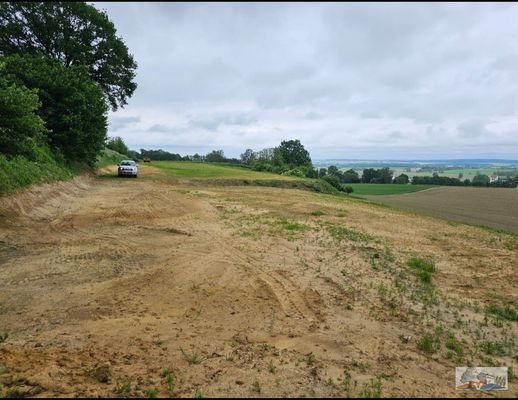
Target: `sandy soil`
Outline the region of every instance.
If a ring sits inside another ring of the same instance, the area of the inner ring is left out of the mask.
[[[165,179],[151,166],[142,166],[139,179],[119,179],[109,176],[77,178],[69,182],[40,186],[0,200],[0,332],[10,335],[0,345],[0,394],[11,396],[61,397],[72,396],[220,396],[224,397],[315,396],[437,396],[462,397],[462,393],[454,390],[455,366],[492,364],[512,367],[518,372],[516,347],[517,323],[492,319],[483,313],[486,304],[518,305],[517,244],[515,237],[369,205],[355,199],[344,199],[293,189],[246,187],[191,186],[188,182]],[[437,269],[433,276],[433,293],[426,290],[405,263],[413,255],[433,259]],[[442,343],[436,353],[426,353],[417,346],[425,334],[435,335]],[[448,332],[457,338],[463,354],[449,354],[446,344]],[[493,397],[517,396],[518,386],[514,379],[508,392],[479,393]],[[483,349],[486,341],[499,343],[498,351]]]

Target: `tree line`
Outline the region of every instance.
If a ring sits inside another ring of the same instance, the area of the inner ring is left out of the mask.
[[[115,27],[104,12],[83,2],[1,2],[0,7],[0,155],[8,159],[19,157],[41,162],[43,153],[65,164],[93,166],[101,150],[105,147],[107,136],[107,114],[109,109],[115,110],[125,105],[137,87],[134,79],[137,65],[121,38],[117,36]]]

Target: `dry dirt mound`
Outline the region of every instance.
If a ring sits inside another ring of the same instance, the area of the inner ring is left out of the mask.
[[[509,237],[379,208],[348,199],[337,198],[294,189],[250,187],[182,187],[146,166],[138,179],[115,179],[108,176],[78,178],[74,181],[42,187],[0,201],[0,332],[10,334],[0,346],[0,380],[4,396],[150,396],[157,392],[159,396],[324,396],[460,396],[453,385],[455,365],[484,363],[488,357],[499,365],[515,365],[516,348],[505,342],[517,334],[516,322],[484,320],[484,304],[500,300],[516,301],[515,250],[508,245]],[[435,260],[434,291],[427,293],[405,262],[416,253]],[[427,353],[417,346],[426,334],[436,335],[442,343],[439,352]],[[464,353],[447,356],[446,340],[453,333]],[[483,341],[496,343],[491,356],[484,352]],[[511,392],[492,393],[498,397],[517,392],[516,383],[510,383]]]

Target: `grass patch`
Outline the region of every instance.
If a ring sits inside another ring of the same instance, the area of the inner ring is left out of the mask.
[[[320,216],[325,215],[325,212],[321,210],[316,210],[312,212],[311,211],[311,215],[316,216]]]
[[[357,183],[359,184],[346,184],[352,187],[354,191],[352,195],[393,195],[416,192],[435,187],[434,185],[429,185],[385,184]]]
[[[440,348],[440,340],[438,336],[430,335],[424,335],[417,343],[417,348],[421,351],[430,354],[436,353]]]
[[[464,353],[463,350],[461,343],[457,340],[453,334],[449,334],[445,344],[446,348],[454,352],[457,356],[462,357]]]
[[[501,319],[512,321],[518,321],[518,313],[515,309],[508,305],[504,307],[500,307],[496,305],[493,304],[486,307],[486,313],[489,314],[493,315]]]
[[[329,224],[327,227],[328,231],[333,238],[339,241],[346,239],[353,241],[360,242],[366,242],[373,241],[374,237],[368,234],[346,227]]]
[[[368,381],[364,383],[360,394],[360,397],[365,398],[380,398],[382,393],[382,383],[381,379],[378,377],[376,378],[372,378]]]
[[[130,157],[126,155],[121,154],[111,149],[105,148],[101,152],[96,161],[95,166],[97,168],[103,168],[109,166],[118,164],[121,160],[130,159]]]
[[[49,154],[43,153],[36,161],[32,161],[22,156],[18,156],[8,160],[5,156],[0,154],[0,195],[10,193],[24,187],[39,183],[47,183],[69,179],[76,175],[79,171],[74,168],[66,166],[57,162]]]
[[[205,179],[209,178],[238,179],[263,179],[286,180],[302,179],[271,173],[254,171],[248,168],[238,166],[210,163],[189,162],[167,161],[153,161],[151,165],[160,169],[167,175],[174,178],[198,178]]]
[[[435,266],[433,261],[416,257],[412,257],[407,261],[407,265],[412,268],[422,283],[427,284],[432,284],[432,275],[436,270]]]

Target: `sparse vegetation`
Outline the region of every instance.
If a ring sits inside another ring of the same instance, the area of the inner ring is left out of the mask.
[[[7,332],[0,332],[0,343],[2,343],[6,341],[9,336]]]
[[[167,387],[169,394],[170,394],[174,391],[175,385],[175,377],[174,373],[167,368],[165,368],[162,372],[162,377],[165,379]]]
[[[189,364],[189,365],[193,365],[200,364],[203,360],[196,352],[189,354],[186,352],[181,348],[180,349],[182,354]]]
[[[413,257],[408,260],[407,265],[412,268],[421,282],[428,285],[432,283],[432,274],[436,271],[435,265],[433,261],[416,257]]]
[[[307,366],[313,366],[315,359],[315,357],[313,353],[311,352],[306,355],[306,362]]]
[[[124,396],[129,394],[131,390],[131,382],[129,381],[124,381],[122,382],[116,382],[116,386],[115,387],[114,392],[119,395]]]
[[[382,388],[383,384],[381,378],[377,377],[375,377],[364,383],[360,394],[360,397],[365,398],[380,398],[382,394]]]
[[[149,389],[145,390],[145,395],[149,398],[156,398],[158,394],[159,393],[157,389]]]
[[[417,343],[417,348],[422,351],[426,353],[431,354],[436,353],[440,348],[440,340],[438,336],[426,334]]]
[[[486,313],[489,314],[493,315],[501,319],[505,320],[514,321],[518,321],[518,311],[509,305],[504,306],[506,307],[501,307],[494,304],[492,304],[487,307],[486,308]]]

